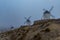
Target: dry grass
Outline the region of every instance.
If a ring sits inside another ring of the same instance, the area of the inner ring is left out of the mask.
[[[0,40],[60,40],[60,23],[57,21],[60,21],[60,18],[59,20],[57,19],[58,20],[53,20],[45,21],[47,20],[43,21],[38,21],[34,22],[33,26],[21,26],[21,28],[19,28],[9,31],[5,32],[0,34]]]

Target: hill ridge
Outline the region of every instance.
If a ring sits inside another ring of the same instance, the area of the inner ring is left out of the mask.
[[[21,26],[20,28],[9,31],[2,33],[0,33],[0,40],[58,40],[59,39],[60,40],[59,37],[60,39],[60,30],[59,32],[60,28],[60,19],[51,19],[49,20],[40,20],[34,21],[34,24],[33,25],[29,25]]]

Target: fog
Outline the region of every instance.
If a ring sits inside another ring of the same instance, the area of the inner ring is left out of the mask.
[[[43,10],[43,9],[47,9],[48,10],[53,6],[54,6],[53,11],[52,9],[51,14],[55,16],[55,18],[60,18],[60,10],[59,12],[60,8],[59,9],[60,5],[60,0],[0,0],[0,31],[2,29],[11,28],[9,27],[14,26],[16,28],[21,26],[22,24],[23,26],[25,21],[24,17],[27,17],[32,16],[31,19],[32,23],[34,20],[40,20],[42,16],[44,11]]]

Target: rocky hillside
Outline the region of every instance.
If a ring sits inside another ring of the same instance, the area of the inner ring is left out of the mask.
[[[29,26],[29,25],[22,26],[19,28],[12,30],[2,33],[0,33],[0,40],[60,40],[60,19],[52,19],[48,20],[40,20],[34,21],[34,24]]]

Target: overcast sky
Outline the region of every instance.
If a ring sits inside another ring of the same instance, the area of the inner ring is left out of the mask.
[[[2,29],[7,28],[8,28],[12,25],[16,27],[19,27],[20,25],[24,25],[25,20],[24,17],[27,17],[32,16],[31,19],[32,23],[34,20],[40,20],[42,16],[44,11],[43,10],[44,8],[48,10],[53,6],[54,6],[53,11],[52,9],[51,14],[55,16],[55,18],[60,18],[60,0],[0,0],[0,29],[4,28]]]

